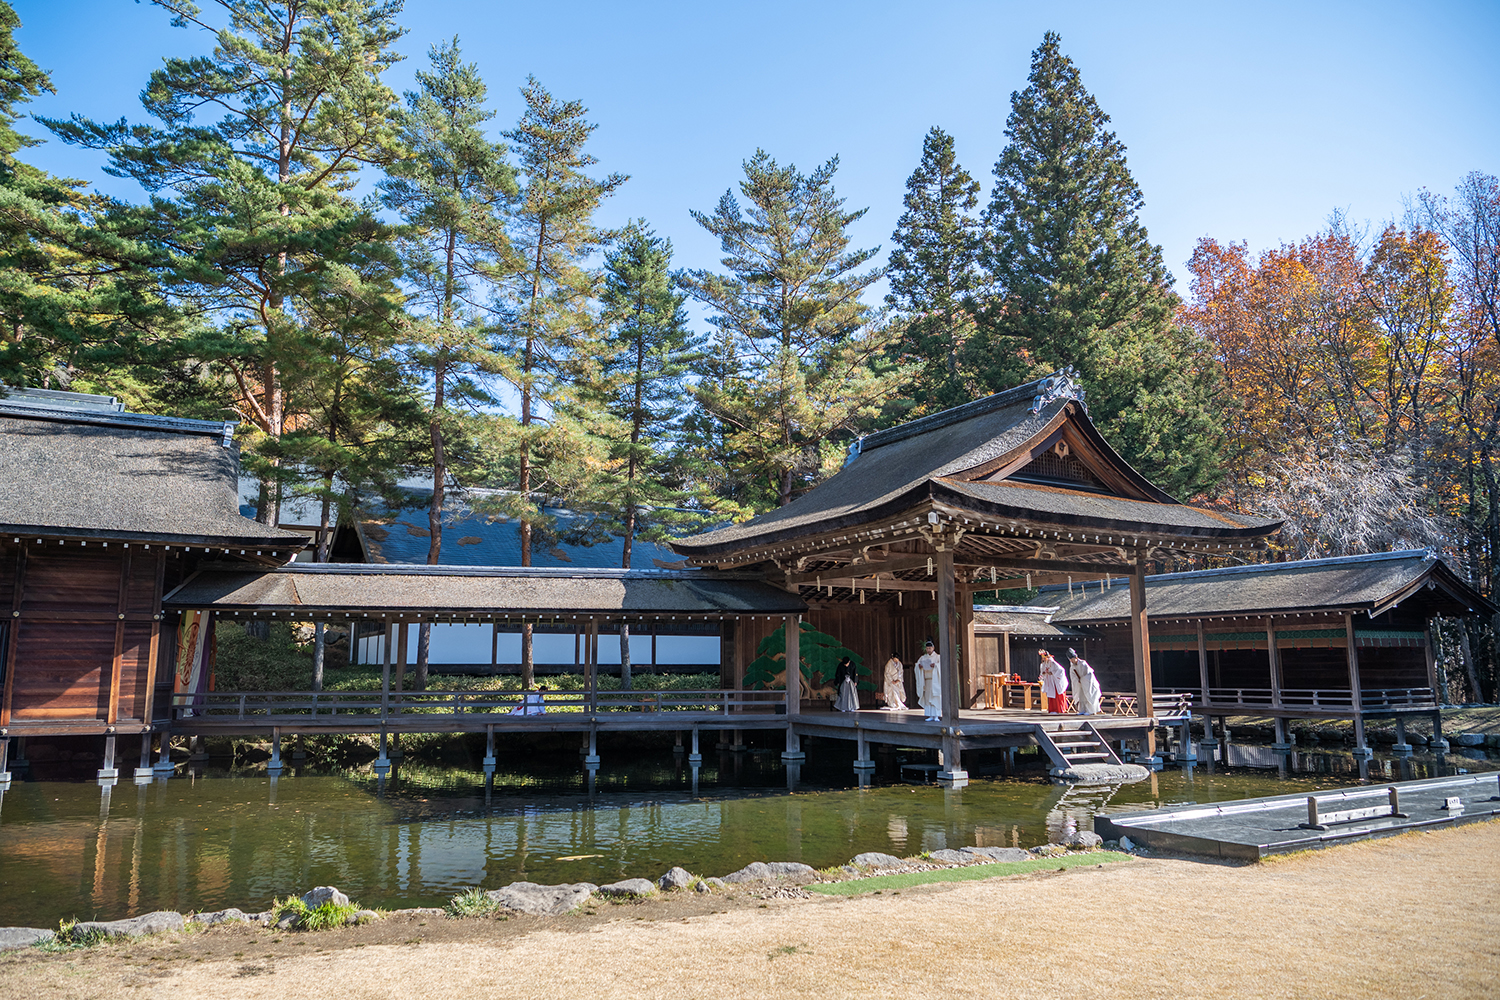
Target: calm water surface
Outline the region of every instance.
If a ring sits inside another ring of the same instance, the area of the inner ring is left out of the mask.
[[[498,773],[488,788],[481,772],[406,763],[384,781],[365,771],[290,771],[275,780],[253,770],[202,769],[137,786],[128,779],[106,789],[93,782],[19,781],[0,795],[0,925],[47,926],[67,917],[111,919],[157,910],[263,909],[275,897],[330,883],[367,906],[438,905],[470,886],[499,887],[515,880],[608,882],[627,877],[655,878],[674,863],[705,875],[723,875],[755,860],[798,860],[820,868],[838,864],[865,850],[901,854],[969,845],[1031,847],[1077,827],[1091,830],[1093,813],[1227,800],[1357,784],[1360,766],[1345,753],[1294,753],[1287,759],[1255,745],[1231,744],[1228,764],[1166,770],[1134,785],[1069,789],[1039,780],[979,778],[960,791],[900,783],[899,758],[887,755],[870,787],[859,788],[851,770],[852,750],[821,744],[796,776],[789,776],[775,753],[707,754],[694,786],[692,770],[667,751],[608,756],[591,786],[576,761],[528,761],[525,770]],[[1395,780],[1500,768],[1484,754],[1377,760],[1366,766],[1368,781]]]

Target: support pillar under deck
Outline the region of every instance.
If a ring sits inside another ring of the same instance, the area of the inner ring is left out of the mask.
[[[1433,734],[1430,744],[1434,750],[1440,753],[1446,753],[1450,748],[1450,744],[1442,735],[1442,719],[1441,712],[1434,712],[1431,717],[1433,726]]]
[[[696,767],[702,764],[702,757],[699,745],[699,730],[697,726],[691,728],[691,751],[687,758],[689,764]]]
[[[171,732],[164,730],[159,734],[158,755],[154,770],[158,775],[175,773],[175,766],[171,760]]]
[[[1374,757],[1373,750],[1368,746],[1363,715],[1357,711],[1352,720],[1353,724],[1354,746],[1352,753],[1356,759],[1368,760]]]
[[[1290,751],[1294,745],[1289,739],[1288,732],[1288,720],[1283,717],[1277,717],[1273,719],[1274,739],[1272,746],[1273,751]]]
[[[374,770],[382,775],[391,769],[392,763],[388,754],[389,736],[387,731],[383,726],[380,733],[379,755],[373,765]]]
[[[856,773],[866,773],[874,770],[876,766],[874,760],[870,758],[869,745],[863,729],[856,729],[857,756],[853,766]]]
[[[584,758],[584,764],[586,768],[597,768],[600,763],[600,759],[597,749],[597,730],[594,728],[590,728],[587,738],[587,752]]]
[[[497,760],[495,752],[494,731],[494,725],[486,725],[486,750],[482,765],[485,773],[489,775],[493,774],[497,767]]]
[[[115,765],[116,737],[112,734],[105,736],[102,767],[97,771],[97,779],[114,779],[118,777],[118,771]]]
[[[0,737],[0,787],[8,786],[13,778],[9,768],[9,751],[10,737]]]
[[[1396,733],[1396,742],[1391,751],[1396,754],[1404,754],[1408,755],[1412,753],[1412,746],[1407,740],[1404,717],[1398,715],[1394,718]]]
[[[272,732],[271,757],[267,765],[267,774],[280,774],[284,769],[281,754],[281,733],[279,727],[275,727]]]
[[[149,731],[142,734],[139,762],[134,774],[137,779],[150,777],[152,773],[151,758],[151,747],[153,734]]]

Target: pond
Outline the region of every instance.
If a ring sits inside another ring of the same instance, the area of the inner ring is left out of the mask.
[[[1360,765],[1345,753],[1317,752],[1279,755],[1254,744],[1229,744],[1226,762],[1160,771],[1143,782],[1116,787],[1069,788],[1048,783],[1039,764],[1013,778],[978,778],[961,791],[901,783],[900,758],[885,754],[869,787],[859,788],[848,745],[819,744],[788,792],[789,775],[774,752],[708,753],[696,777],[680,755],[655,750],[609,756],[591,782],[571,753],[528,759],[486,781],[483,772],[407,762],[384,780],[365,770],[295,769],[275,779],[256,769],[179,768],[176,777],[102,787],[94,781],[16,781],[0,798],[0,925],[53,926],[60,918],[113,919],[156,910],[262,909],[274,898],[332,883],[367,907],[441,905],[468,886],[499,887],[513,881],[605,883],[627,877],[655,878],[675,863],[703,875],[723,875],[756,860],[793,860],[828,868],[867,850],[900,855],[967,845],[1031,847],[1075,827],[1091,829],[1093,813],[1235,799],[1357,784]],[[1379,758],[1365,766],[1370,780],[1397,780],[1500,768],[1490,756]]]

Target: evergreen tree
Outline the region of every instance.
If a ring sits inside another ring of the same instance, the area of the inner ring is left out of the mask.
[[[598,390],[611,442],[609,457],[613,473],[601,499],[606,507],[620,511],[619,532],[623,540],[621,568],[631,568],[633,539],[659,540],[701,527],[704,518],[681,509],[699,499],[687,485],[678,438],[690,400],[687,381],[694,365],[702,359],[704,338],[694,336],[688,328],[683,294],[676,291],[671,271],[672,245],[640,221],[629,224],[608,256],[602,298],[607,335],[601,349]],[[630,626],[621,625],[621,689],[631,689]]]
[[[745,493],[731,498],[760,511],[784,504],[838,468],[843,454],[836,438],[854,434],[896,390],[905,372],[880,360],[895,337],[891,329],[871,322],[871,310],[859,297],[885,273],[880,267],[860,271],[878,250],[850,248],[849,229],[867,210],[846,211],[832,184],[837,157],[805,176],[792,165],[782,167],[761,149],[744,164],[745,179],[739,184],[747,209],[727,190],[712,214],[692,212],[696,221],[720,240],[726,274],[694,269],[680,279],[691,295],[714,311],[710,321],[720,329],[719,356],[733,359],[720,381],[699,383],[697,398],[726,427],[722,440],[731,457],[753,476]]]
[[[519,416],[513,437],[515,498],[506,513],[519,519],[522,566],[530,566],[538,527],[549,528],[535,494],[574,495],[598,470],[591,458],[598,445],[590,434],[577,387],[588,382],[599,331],[594,306],[599,276],[587,263],[606,246],[611,234],[595,225],[594,214],[600,203],[628,179],[617,173],[595,180],[584,172],[598,161],[583,148],[594,129],[581,102],[557,100],[533,77],[522,91],[527,106],[515,130],[505,134],[517,153],[522,179],[521,193],[511,217],[512,260],[503,284],[512,309],[506,324],[507,358],[503,373],[519,395]],[[522,629],[522,685],[533,684],[531,624]]]
[[[170,310],[165,309],[149,275],[137,266],[148,256],[147,249],[110,224],[111,200],[85,192],[85,182],[54,177],[23,161],[18,154],[40,141],[17,130],[23,105],[42,92],[54,92],[50,77],[21,51],[13,35],[21,23],[10,5],[0,2],[0,383],[107,392],[123,397],[131,409],[155,413],[164,397],[170,398],[169,412],[216,415],[225,401],[206,388],[193,370],[148,356],[151,338],[176,333]]]
[[[398,212],[406,226],[400,247],[417,323],[407,357],[432,389],[427,419],[433,487],[428,509],[429,535],[428,565],[440,563],[445,495],[451,465],[474,440],[464,425],[488,419],[486,410],[499,404],[488,384],[504,366],[496,343],[493,289],[510,251],[505,231],[507,201],[517,193],[514,171],[505,161],[506,146],[488,140],[483,127],[495,114],[485,108],[487,89],[473,64],[462,62],[457,39],[429,51],[431,69],[415,74],[421,90],[405,94],[405,107],[397,118],[407,155],[390,166],[380,187],[383,205]],[[426,687],[431,623],[420,625],[415,686]]]
[[[190,0],[156,0],[179,26],[196,26],[216,35],[214,51],[207,57],[171,58],[152,75],[142,95],[143,106],[160,125],[101,124],[76,116],[71,121],[44,121],[61,139],[110,153],[109,173],[135,179],[154,197],[134,212],[133,223],[162,252],[156,273],[177,305],[218,321],[206,334],[179,346],[183,353],[210,359],[235,382],[240,412],[257,430],[246,465],[263,477],[259,517],[274,523],[280,483],[288,474],[277,442],[303,415],[300,401],[287,395],[287,379],[313,348],[315,339],[293,305],[316,298],[320,282],[366,273],[362,266],[338,274],[340,261],[364,261],[385,251],[389,233],[347,196],[362,165],[387,163],[400,149],[389,120],[395,97],[379,77],[396,59],[398,0],[223,0],[228,23],[212,25]]]
[[[901,335],[900,354],[923,365],[907,392],[915,400],[916,415],[959,405],[985,393],[971,368],[970,343],[975,331],[970,298],[977,290],[980,223],[973,213],[981,186],[956,162],[953,138],[934,126],[924,140],[921,163],[906,183],[905,210],[892,237],[894,245],[888,268],[890,290],[885,302],[898,312]]]
[[[983,318],[984,379],[991,392],[1046,371],[1074,365],[1088,389],[1091,416],[1128,459],[1167,490],[1187,496],[1215,483],[1220,425],[1210,405],[1215,371],[1205,342],[1173,321],[1177,301],[1160,254],[1137,217],[1144,200],[1126,165],[1124,145],[1106,127],[1109,120],[1082,84],[1076,67],[1060,50],[1060,36],[1049,32],[1033,56],[1028,88],[1014,95],[1005,133],[1009,141],[993,171],[997,180],[985,218],[987,233],[980,260],[995,288]]]

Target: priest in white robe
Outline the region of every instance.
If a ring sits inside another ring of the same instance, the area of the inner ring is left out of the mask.
[[[932,641],[928,640],[924,647],[924,653],[914,664],[918,699],[924,710],[926,721],[940,721],[942,713],[941,688],[941,659]]]
[[[1069,668],[1076,711],[1081,715],[1090,715],[1099,713],[1102,701],[1102,692],[1094,670],[1087,661],[1079,657],[1075,650],[1070,648],[1068,652]]]

